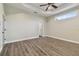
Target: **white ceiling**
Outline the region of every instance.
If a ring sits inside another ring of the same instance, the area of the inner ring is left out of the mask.
[[[6,3],[5,5],[13,6],[17,8],[21,9],[27,12],[27,11],[33,13],[35,13],[42,16],[47,16],[45,17],[49,16],[54,15],[58,13],[62,12],[75,7],[79,5],[78,3],[55,3],[56,7],[57,5],[58,7],[59,8],[55,9],[51,7],[50,7],[48,11],[45,11],[45,9],[47,6],[40,7],[41,4],[46,4],[44,3]]]

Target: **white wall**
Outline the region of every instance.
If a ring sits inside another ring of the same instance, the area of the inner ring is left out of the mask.
[[[3,27],[3,17],[2,17],[4,12],[3,11],[3,6],[4,5],[0,4],[0,53],[3,46],[3,33],[2,35]]]
[[[6,23],[6,29],[7,27],[6,36],[6,42],[10,42],[15,41],[23,40],[23,38],[24,38],[28,39],[34,37],[32,38],[37,37],[41,34],[42,35],[47,35],[51,37],[63,38],[64,39],[68,40],[75,41],[79,42],[79,35],[78,37],[79,33],[79,15],[77,17],[69,19],[62,21],[58,21],[53,17],[55,16],[48,17],[50,18],[45,18],[37,15],[36,13],[36,15],[23,12],[21,12],[23,11],[16,8],[11,7],[11,6],[7,8],[7,7],[6,5],[5,12],[7,16],[5,17],[7,18]],[[40,24],[40,23],[44,24],[41,26],[43,26],[41,30],[40,27],[41,29]],[[77,11],[79,13],[79,8],[76,9],[76,10],[73,11]],[[69,12],[69,11],[64,12],[66,13]],[[72,11],[71,9],[70,12],[71,11]],[[62,14],[61,12],[60,14]]]
[[[7,20],[6,21],[6,41],[7,43],[10,42],[22,40],[25,38],[26,39],[37,37],[38,37],[40,33],[40,31],[39,27],[40,29],[39,24],[42,23],[43,25],[42,33],[40,34],[45,35],[44,29],[45,30],[44,28],[45,24],[44,18],[42,17],[40,17],[33,15],[25,13],[18,13],[16,14],[10,14],[6,16]]]
[[[78,16],[77,16],[73,18],[62,21],[58,21],[55,19],[56,18],[52,16],[49,20],[47,24],[48,25],[47,28],[47,32],[48,36],[53,37],[61,38],[72,41],[77,42],[79,42],[79,9],[75,10],[74,11],[78,12]],[[62,14],[62,13],[61,12],[61,14]]]

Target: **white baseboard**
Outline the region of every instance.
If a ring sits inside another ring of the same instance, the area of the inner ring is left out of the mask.
[[[11,41],[5,41],[5,44],[10,43],[21,41],[26,40],[37,38],[39,38],[39,36],[35,36],[37,37],[33,37],[25,38],[19,39]],[[42,35],[45,36],[47,35]]]
[[[79,42],[77,41],[75,41],[63,38],[54,36],[44,35],[42,36],[46,37],[55,38],[57,39],[66,41],[74,43],[79,44]],[[37,36],[35,37],[31,37],[27,38],[19,39],[13,41],[9,41],[7,42],[6,40],[5,44],[10,43],[21,41],[26,40],[34,39],[35,38],[40,38]],[[1,50],[1,49],[0,48],[0,50]]]
[[[77,41],[75,41],[63,38],[54,36],[50,36],[46,35],[47,37],[54,38],[61,40],[62,40],[74,43],[79,44],[79,42]]]
[[[5,41],[5,44],[10,43],[21,41],[26,40],[34,39],[35,38],[40,38],[36,36],[37,37],[32,37],[20,39],[15,40],[11,41]]]

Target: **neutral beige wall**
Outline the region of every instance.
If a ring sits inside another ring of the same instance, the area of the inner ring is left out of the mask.
[[[48,36],[54,37],[61,38],[73,41],[75,41],[79,42],[79,13],[79,9],[73,11],[76,11],[78,14],[78,16],[77,16],[73,18],[62,21],[59,21],[55,19],[55,15],[54,17],[52,16],[47,23],[47,32]]]
[[[40,17],[29,14],[23,13],[18,13],[16,14],[11,14],[6,16],[7,20],[6,21],[6,42],[8,42],[17,41],[18,39],[18,41],[25,38],[27,39],[28,38],[37,37],[40,35],[38,34],[45,35],[44,28],[45,24],[44,26],[45,22],[43,17]],[[41,29],[42,33],[41,34],[39,24],[42,23],[43,24],[43,28]]]
[[[0,52],[3,46],[3,33],[2,35],[3,27],[3,17],[2,17],[4,13],[3,8],[3,6],[0,2]]]

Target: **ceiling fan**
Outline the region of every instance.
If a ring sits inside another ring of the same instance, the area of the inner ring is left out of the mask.
[[[53,4],[55,3],[49,3],[45,4],[39,5],[41,6],[39,7],[46,6],[48,7],[44,10],[47,11],[50,6],[51,6],[56,9],[57,8],[59,8],[55,5]]]

